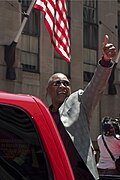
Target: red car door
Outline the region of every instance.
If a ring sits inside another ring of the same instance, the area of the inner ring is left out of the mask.
[[[51,179],[60,180],[74,180],[74,178],[70,163],[60,137],[58,131],[50,114],[48,110],[45,105],[41,101],[41,100],[33,96],[25,95],[17,95],[8,93],[0,92],[0,179],[20,180],[24,179],[25,180],[53,180]]]

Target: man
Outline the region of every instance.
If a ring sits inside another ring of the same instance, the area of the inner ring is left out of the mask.
[[[112,60],[116,53],[115,47],[110,43],[108,43],[108,37],[106,34],[102,48],[102,59],[100,60],[93,77],[89,84],[87,86],[84,91],[80,89],[72,94],[71,93],[70,83],[68,79],[64,74],[60,73],[53,74],[49,79],[48,84],[47,91],[51,98],[52,104],[49,108],[50,111],[56,124],[62,139],[68,155],[74,174],[76,180],[93,180],[99,179],[94,156],[94,150],[91,141],[89,128],[90,124],[91,116],[95,107],[104,91],[112,70],[113,64]]]

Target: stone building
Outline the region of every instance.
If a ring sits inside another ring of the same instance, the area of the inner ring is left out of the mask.
[[[67,2],[71,39],[71,64],[67,63],[62,57],[55,52],[50,40],[48,32],[44,24],[44,18],[43,13],[37,10],[33,9],[23,31],[16,45],[15,55],[12,67],[6,64],[9,62],[9,54],[6,58],[7,49],[14,41],[18,33],[28,8],[31,0],[12,0],[4,1],[0,0],[0,5],[0,78],[0,90],[15,93],[31,94],[37,96],[48,106],[49,102],[49,97],[46,98],[46,87],[48,78],[55,72],[64,72],[70,79],[72,87],[72,91],[74,91],[81,87],[83,90],[91,78],[98,61],[101,57],[101,45],[104,39],[104,35],[108,34],[110,38],[110,42],[114,43],[118,50],[120,49],[120,0],[75,0],[68,0]],[[113,87],[110,93],[108,92],[109,86],[107,87],[101,100],[97,106],[93,115],[91,127],[91,134],[93,142],[96,142],[96,138],[100,131],[100,121],[102,117],[108,115],[114,117],[118,116],[120,112],[120,63],[118,63],[115,70],[114,84],[117,91],[115,92]],[[8,68],[9,72],[6,72]]]

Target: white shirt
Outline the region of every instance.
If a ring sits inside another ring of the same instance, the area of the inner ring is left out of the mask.
[[[102,141],[102,137],[100,134],[97,139],[98,145],[99,146],[100,154],[99,160],[97,164],[97,167],[101,169],[115,169],[115,164],[110,155],[104,144],[103,139]],[[120,155],[120,140],[117,140],[115,137],[111,136],[104,136],[104,138],[106,142],[108,147],[112,153],[116,160]]]

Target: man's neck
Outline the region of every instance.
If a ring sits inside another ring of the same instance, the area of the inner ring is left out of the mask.
[[[52,105],[50,107],[51,112],[57,112],[60,106],[56,106]]]

